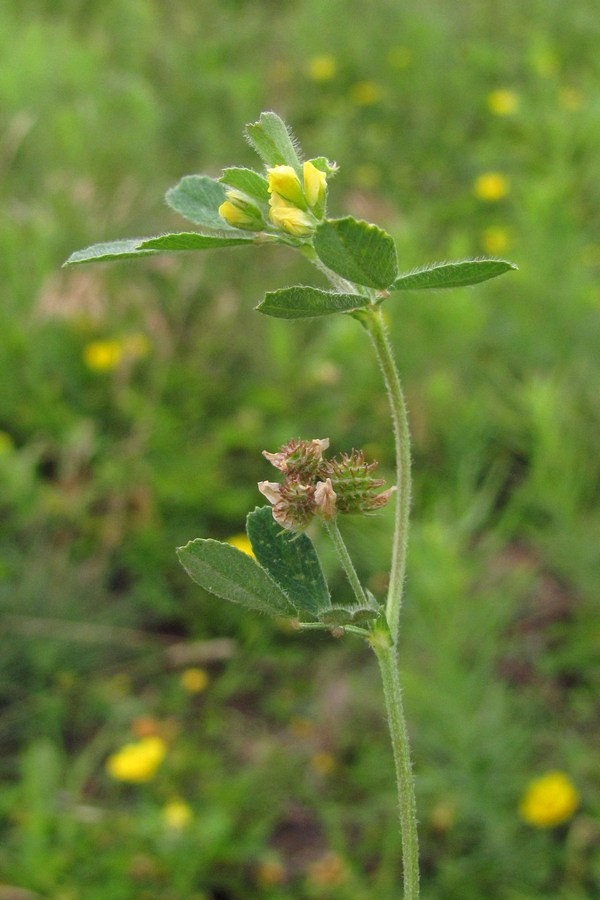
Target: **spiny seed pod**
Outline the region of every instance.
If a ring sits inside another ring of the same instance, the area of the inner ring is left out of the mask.
[[[279,451],[275,453],[263,452],[263,456],[285,475],[299,475],[305,478],[314,478],[318,476],[323,462],[323,453],[329,446],[329,438],[323,439],[305,440],[293,439],[281,447]]]
[[[349,454],[343,454],[325,462],[322,468],[322,477],[327,476],[330,480],[336,495],[336,503],[338,511],[342,513],[368,513],[380,508],[386,504],[395,489],[394,487],[382,492],[378,492],[385,483],[384,479],[375,478],[373,473],[378,466],[377,462],[366,463],[362,451],[353,451]]]

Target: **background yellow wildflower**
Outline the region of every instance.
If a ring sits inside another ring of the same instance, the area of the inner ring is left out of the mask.
[[[166,744],[159,736],[150,736],[137,742],[124,745],[120,750],[110,756],[106,762],[106,770],[116,780],[133,783],[140,783],[152,780],[158,768],[166,754]]]
[[[550,828],[561,824],[569,820],[577,808],[580,801],[578,792],[572,782],[567,775],[559,771],[552,771],[536,779],[531,781],[520,803],[519,810],[522,817],[528,824],[541,828]]]
[[[512,114],[517,110],[519,103],[519,98],[515,92],[505,89],[498,89],[489,93],[487,97],[487,104],[489,109],[494,115],[501,116],[508,116]]]
[[[496,202],[504,198],[509,193],[510,185],[506,176],[502,172],[485,172],[476,178],[474,184],[474,190],[475,194],[478,198],[487,202]]]
[[[197,667],[191,667],[184,670],[180,679],[181,684],[186,691],[193,694],[200,693],[205,690],[209,682],[209,676],[205,670]]]

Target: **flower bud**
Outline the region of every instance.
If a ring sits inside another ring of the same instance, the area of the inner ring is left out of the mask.
[[[280,195],[273,193],[270,199],[270,207],[269,217],[274,225],[282,230],[299,237],[310,235],[314,230],[316,223],[312,216],[295,206],[289,204]]]
[[[312,162],[308,161],[303,164],[304,193],[309,207],[323,209],[326,194],[326,185],[327,177],[326,173],[315,167]]]
[[[327,521],[333,520],[336,516],[337,511],[336,506],[336,494],[333,489],[331,479],[328,478],[324,481],[319,481],[315,488],[314,500],[317,514]]]
[[[222,218],[230,225],[234,227],[250,230],[261,230],[264,226],[265,222],[262,214],[255,204],[242,192],[234,189],[230,189],[226,191],[226,200],[219,206],[218,211]]]
[[[282,199],[287,202],[304,209],[306,204],[299,178],[293,167],[286,165],[279,165],[268,170],[268,189],[271,194],[276,194]]]

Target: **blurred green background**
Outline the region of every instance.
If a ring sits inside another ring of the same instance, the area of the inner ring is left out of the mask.
[[[313,279],[313,271],[284,249],[223,251],[60,271],[69,252],[97,241],[176,230],[184,223],[162,203],[163,193],[183,175],[257,163],[241,132],[264,109],[274,109],[292,125],[308,156],[323,154],[340,163],[329,210],[373,220],[395,236],[403,270],[429,261],[487,254],[509,257],[520,270],[481,287],[427,295],[397,295],[388,305],[390,326],[408,398],[414,444],[415,498],[401,658],[417,781],[425,899],[581,900],[600,896],[599,742],[600,632],[596,604],[600,559],[599,466],[600,214],[600,16],[592,0],[375,2],[304,0],[170,0],[6,0],[0,11],[0,599],[2,611],[0,666],[0,897],[63,900],[238,900],[242,898],[389,900],[400,896],[401,872],[392,765],[373,657],[357,640],[293,634],[202,594],[178,567],[173,548],[196,536],[230,538],[242,532],[246,513],[261,501],[255,483],[272,475],[261,453],[292,437],[331,437],[333,452],[363,446],[390,476],[393,458],[385,398],[366,338],[352,319],[291,323],[265,319],[252,310],[266,290]],[[525,821],[519,807],[532,780],[553,769],[564,773],[580,797],[575,814],[553,828]],[[375,593],[383,591],[391,522],[384,516],[344,529],[361,573]],[[161,765],[134,784],[112,776],[105,762],[124,745],[157,737],[166,753]],[[325,543],[319,545],[338,597],[347,590]]]

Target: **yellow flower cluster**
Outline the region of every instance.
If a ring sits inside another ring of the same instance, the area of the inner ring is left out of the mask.
[[[120,338],[92,341],[85,346],[83,353],[83,358],[86,365],[92,372],[107,372],[116,369],[125,360],[131,360],[142,359],[148,355],[150,347],[147,337],[142,334],[133,334]]]
[[[519,810],[522,817],[528,824],[540,828],[551,828],[566,822],[572,817],[580,802],[579,795],[574,785],[567,775],[559,771],[551,771],[531,782],[528,787],[520,803]]]
[[[109,757],[106,762],[106,770],[116,780],[132,783],[143,783],[153,779],[159,766],[162,762],[166,754],[166,745],[163,739],[157,736],[149,736],[134,743],[127,744]]]
[[[285,164],[268,169],[268,186],[270,194],[270,208],[269,217],[275,226],[296,236],[307,236],[314,230],[316,223],[315,213],[323,209],[326,193],[326,174],[309,161],[303,164],[303,181],[302,185],[294,168]]]

